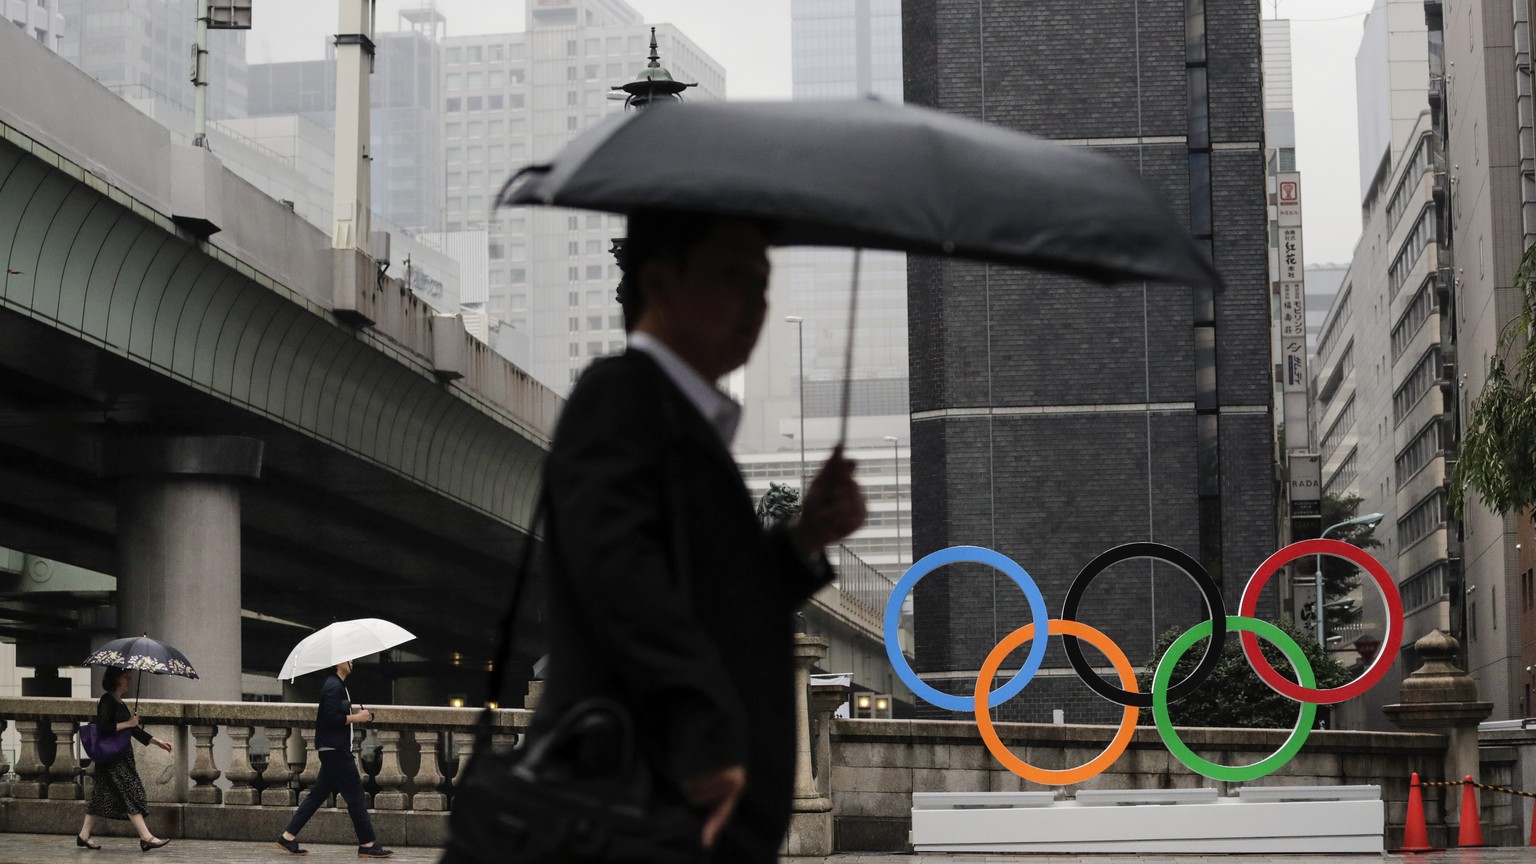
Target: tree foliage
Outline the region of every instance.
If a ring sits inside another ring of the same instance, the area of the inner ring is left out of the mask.
[[[1462,418],[1463,431],[1451,484],[1450,505],[1458,518],[1463,514],[1468,492],[1475,494],[1485,506],[1502,515],[1536,506],[1536,351],[1530,338],[1536,307],[1536,288],[1531,277],[1536,276],[1536,243],[1525,251],[1515,281],[1521,293],[1521,311],[1505,325],[1494,356],[1490,358],[1487,379],[1468,416]]]
[[[1361,578],[1357,567],[1347,560],[1336,556],[1322,556],[1324,602],[1335,606],[1328,609],[1324,621],[1327,635],[1331,635],[1336,629],[1359,621],[1364,611],[1358,603],[1343,609],[1338,606],[1359,586]],[[1322,529],[1358,517],[1362,499],[1357,496],[1323,496],[1320,506]],[[1375,526],[1359,524],[1330,533],[1330,539],[1341,540],[1362,549],[1378,548],[1382,545],[1375,535]],[[1311,632],[1315,632],[1313,604],[1304,604],[1301,624],[1314,628]]]
[[[1269,688],[1252,668],[1243,653],[1239,633],[1229,630],[1219,662],[1208,679],[1191,694],[1170,706],[1170,714],[1176,726],[1190,726],[1262,728],[1289,728],[1295,725],[1299,704]],[[1287,622],[1279,626],[1300,645],[1310,664],[1321,688],[1340,687],[1351,679],[1351,671],[1323,651],[1312,634],[1301,630]],[[1164,656],[1172,643],[1183,631],[1176,628],[1165,632],[1158,638],[1153,657],[1137,680],[1140,690],[1149,691],[1158,660]],[[1297,677],[1281,650],[1261,639],[1260,647],[1271,666],[1293,683]],[[1198,663],[1209,640],[1204,640],[1180,658],[1172,677],[1174,683],[1184,680]],[[1142,722],[1151,725],[1153,718],[1149,709],[1143,713]]]

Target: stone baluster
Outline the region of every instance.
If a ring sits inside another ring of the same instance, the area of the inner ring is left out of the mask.
[[[812,686],[812,711],[815,721],[814,756],[816,785],[819,795],[831,801],[831,729],[836,711],[851,698],[847,685]]]
[[[823,856],[831,854],[833,821],[831,801],[820,793],[812,770],[810,725],[811,721],[809,691],[811,669],[827,655],[828,644],[825,639],[798,632],[794,644],[795,677],[796,758],[793,809],[790,828],[782,847],[785,854],[793,856]]]
[[[205,804],[219,804],[222,800],[222,790],[215,784],[222,772],[217,768],[213,752],[213,740],[219,730],[213,725],[191,725],[190,730],[196,752],[195,761],[188,774],[195,784],[187,793],[188,803]]]
[[[74,737],[78,728],[77,720],[53,721],[51,725],[55,740],[55,756],[49,772],[49,781],[47,785],[47,797],[51,800],[80,800],[83,796],[82,787],[78,777],[79,764],[74,752]]]
[[[410,734],[418,746],[420,754],[419,768],[414,779],[415,792],[412,796],[412,808],[418,811],[442,811],[447,809],[447,796],[440,790],[446,778],[440,772],[438,748],[439,734],[434,731],[412,730]]]
[[[291,727],[266,727],[264,731],[269,751],[268,762],[262,775],[267,787],[261,792],[260,801],[263,806],[278,807],[292,807],[296,802],[296,795],[289,785],[296,773],[290,769],[287,760],[287,742],[291,734]]]
[[[809,700],[810,671],[818,661],[827,656],[828,644],[825,640],[805,634],[796,634],[794,650],[795,670],[795,685],[796,752],[794,794],[796,811],[807,809],[803,802],[819,802],[809,809],[820,810],[821,797],[817,789],[812,769]]]
[[[380,745],[380,766],[374,778],[379,788],[374,798],[374,808],[381,810],[403,810],[410,809],[411,796],[402,788],[407,778],[401,767],[399,756],[399,746],[402,733],[398,730],[375,730],[375,735]]]
[[[354,736],[352,753],[360,781],[364,789],[364,807],[375,810],[374,795],[366,791],[370,777],[364,764],[362,752],[364,736]],[[333,796],[334,806],[344,809],[347,805],[345,801],[340,795]]]
[[[41,762],[38,739],[40,730],[46,726],[45,721],[25,720],[17,720],[16,724],[19,740],[17,760],[13,769],[19,779],[12,787],[12,797],[24,799],[41,799],[46,797],[48,766]]]
[[[231,741],[231,764],[225,775],[232,785],[224,793],[223,797],[225,805],[256,805],[260,803],[259,791],[252,785],[260,775],[249,762],[249,742],[254,732],[253,726],[245,725],[229,725],[225,729]]]
[[[9,763],[5,762],[5,751],[0,749],[0,778],[2,778],[8,774],[10,769]],[[8,783],[0,779],[0,798],[9,797]],[[4,719],[0,719],[0,736],[2,736],[8,727],[8,722]]]
[[[453,743],[457,757],[457,768],[453,782],[455,787],[466,775],[466,770],[472,755],[476,736],[474,730],[466,730],[462,731],[456,730],[451,733]]]
[[[295,768],[301,792],[305,792],[318,781],[320,766],[315,742],[316,732],[313,728],[301,727],[300,733],[303,743],[303,762]]]

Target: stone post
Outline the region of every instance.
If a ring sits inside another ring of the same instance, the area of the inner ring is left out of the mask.
[[[55,739],[55,755],[49,774],[49,781],[47,787],[47,799],[52,800],[80,800],[83,796],[82,787],[77,775],[78,763],[74,754],[73,741],[78,727],[76,720],[53,721],[51,726]]]
[[[1468,775],[1480,780],[1478,745],[1478,724],[1492,713],[1493,703],[1478,701],[1477,682],[1454,663],[1459,647],[1458,640],[1436,629],[1413,644],[1424,664],[1403,681],[1399,704],[1385,705],[1382,709],[1392,723],[1407,731],[1440,733],[1448,737],[1448,746],[1441,769],[1445,780],[1457,781]],[[1439,788],[1447,832],[1453,834],[1460,824],[1461,787]]]
[[[46,791],[48,767],[41,762],[38,739],[40,728],[46,725],[44,721],[26,720],[16,720],[16,727],[19,739],[16,763],[13,769],[19,779],[12,786],[12,797],[24,799],[41,799],[46,797]]]
[[[832,826],[831,801],[819,792],[813,771],[811,754],[810,673],[815,664],[826,657],[828,649],[827,640],[799,632],[795,637],[794,653],[795,671],[796,766],[792,820],[781,852],[789,856],[823,856],[832,854]]]
[[[380,790],[374,795],[374,807],[380,810],[409,810],[410,796],[402,787],[407,779],[401,767],[399,756],[399,746],[401,735],[400,730],[374,730],[380,745],[380,767],[374,779]]]
[[[217,733],[217,725],[192,725],[189,731],[195,742],[194,746],[196,751],[195,761],[189,775],[195,784],[187,793],[188,803],[205,804],[219,804],[222,800],[222,790],[215,784],[222,774],[216,765],[213,750],[213,740]]]
[[[434,731],[412,730],[410,734],[418,746],[420,755],[419,767],[413,782],[416,790],[412,797],[412,807],[418,811],[443,811],[447,809],[447,796],[441,791],[445,778],[441,773],[439,766],[438,741],[440,733]]]
[[[225,729],[231,741],[231,764],[225,775],[231,783],[231,787],[223,795],[224,803],[228,805],[260,805],[260,794],[253,784],[260,775],[249,762],[249,742],[254,730],[251,726],[229,725]]]
[[[291,734],[291,727],[266,727],[264,732],[268,745],[269,754],[267,764],[262,774],[266,787],[261,793],[260,799],[263,806],[276,807],[292,807],[296,802],[295,792],[288,785],[295,775],[287,763],[287,742]]]

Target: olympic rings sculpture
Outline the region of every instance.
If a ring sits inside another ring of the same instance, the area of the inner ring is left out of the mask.
[[[1141,709],[1151,707],[1160,737],[1172,755],[1191,770],[1213,779],[1241,783],[1271,774],[1291,760],[1307,740],[1319,704],[1334,704],[1360,695],[1384,677],[1400,651],[1403,627],[1403,606],[1396,585],[1384,566],[1366,551],[1338,540],[1315,539],[1296,542],[1274,553],[1259,566],[1242,591],[1238,615],[1228,615],[1219,585],[1197,561],[1177,549],[1158,543],[1140,542],[1116,546],[1093,559],[1070,584],[1060,617],[1049,619],[1042,593],[1029,573],[1012,559],[983,547],[957,546],[935,552],[912,564],[895,586],[885,608],[884,632],[887,654],[894,671],[918,698],[943,709],[972,713],[986,747],[1001,764],[1026,780],[1047,785],[1079,784],[1108,769],[1129,747]],[[902,606],[919,580],[941,566],[961,562],[985,564],[1008,576],[1024,592],[1033,621],[1005,636],[986,656],[971,697],[941,693],[918,677],[900,650],[898,633]],[[1336,688],[1317,689],[1315,675],[1300,646],[1279,627],[1253,617],[1262,589],[1277,571],[1295,559],[1326,554],[1349,560],[1370,574],[1386,602],[1387,634],[1370,666],[1356,680]],[[1021,692],[1039,671],[1049,636],[1059,636],[1072,669],[1098,696],[1125,708],[1115,738],[1100,755],[1078,767],[1048,770],[1030,765],[1008,750],[996,733],[989,711]],[[1284,744],[1272,755],[1249,765],[1223,766],[1201,758],[1179,738],[1170,718],[1169,704],[1192,693],[1215,671],[1228,631],[1237,631],[1248,663],[1270,688],[1301,705],[1296,725]],[[1139,691],[1134,668],[1122,649],[1101,631],[1076,620],[1079,604],[1092,581],[1111,566],[1132,559],[1153,559],[1174,566],[1193,579],[1203,596],[1209,617],[1177,638],[1157,664],[1150,693]],[[1027,641],[1031,647],[1018,673],[995,691],[991,687],[1003,660]],[[1108,658],[1120,682],[1118,687],[1101,678],[1083,654],[1082,641],[1090,642]],[[1279,648],[1296,672],[1299,683],[1290,682],[1270,665],[1258,646],[1261,638]],[[1187,678],[1175,684],[1171,680],[1176,665],[1200,639],[1208,639],[1205,652]]]

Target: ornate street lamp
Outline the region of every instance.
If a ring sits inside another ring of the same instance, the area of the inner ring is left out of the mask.
[[[676,81],[669,71],[660,64],[656,34],[656,27],[651,27],[649,63],[640,72],[636,79],[623,85],[615,85],[610,89],[626,93],[623,109],[639,111],[659,102],[681,102],[683,91],[698,84]],[[624,312],[626,333],[632,329],[635,322],[629,320],[630,310],[625,303],[629,289],[629,278],[623,253],[625,238],[612,238],[612,245],[609,251],[613,254],[622,274],[615,296]]]

